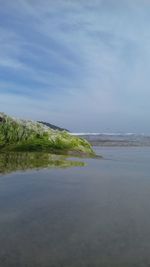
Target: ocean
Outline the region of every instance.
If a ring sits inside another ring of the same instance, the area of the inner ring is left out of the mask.
[[[150,146],[150,135],[143,134],[129,133],[72,133],[72,135],[78,136],[87,139],[92,145],[99,146]]]
[[[0,160],[0,267],[120,267],[146,267],[150,266],[150,146],[102,146],[98,145],[93,147],[97,154],[102,156],[102,158],[91,159],[77,158],[59,158],[41,154],[37,159],[37,154],[27,155],[17,154],[12,156],[2,154]],[[44,160],[38,161],[42,156]]]

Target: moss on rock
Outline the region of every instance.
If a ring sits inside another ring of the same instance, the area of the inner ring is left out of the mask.
[[[62,131],[54,130],[38,122],[22,120],[11,117],[3,113],[0,113],[0,151],[46,151],[61,154],[71,154],[89,156],[94,156],[95,154],[90,144],[86,140],[70,135],[67,131]]]

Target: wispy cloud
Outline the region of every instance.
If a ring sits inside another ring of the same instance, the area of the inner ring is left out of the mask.
[[[136,126],[138,131],[150,131],[147,124],[150,113],[148,100],[150,96],[149,86],[150,80],[149,72],[150,66],[150,36],[149,32],[150,20],[150,3],[146,0],[128,1],[98,0],[90,1],[80,0],[74,1],[58,0],[54,1],[48,0],[18,0],[14,1],[4,0],[2,4],[0,16],[0,106],[2,110],[18,115],[26,116],[31,115],[35,119],[46,119],[65,126],[74,130],[91,130],[95,131],[108,129],[129,131],[133,127],[132,122],[136,120]],[[123,126],[122,121],[126,122]]]

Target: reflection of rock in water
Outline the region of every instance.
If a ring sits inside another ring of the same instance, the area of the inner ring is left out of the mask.
[[[11,152],[13,153],[1,153],[0,156],[0,173],[8,173],[20,170],[24,171],[30,169],[52,168],[65,168],[79,166],[85,166],[85,163],[83,162],[78,161],[74,160],[69,160],[67,156],[60,155],[56,155],[45,153],[41,153],[35,152],[37,153],[33,153],[15,152],[17,153]]]

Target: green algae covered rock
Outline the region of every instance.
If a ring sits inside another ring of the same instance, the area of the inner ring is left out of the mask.
[[[71,135],[65,131],[60,131],[51,129],[45,125],[37,122],[17,119],[9,116],[3,113],[0,113],[0,151],[43,151],[61,154],[68,154],[84,156],[94,156],[95,154],[90,145],[86,140]]]

